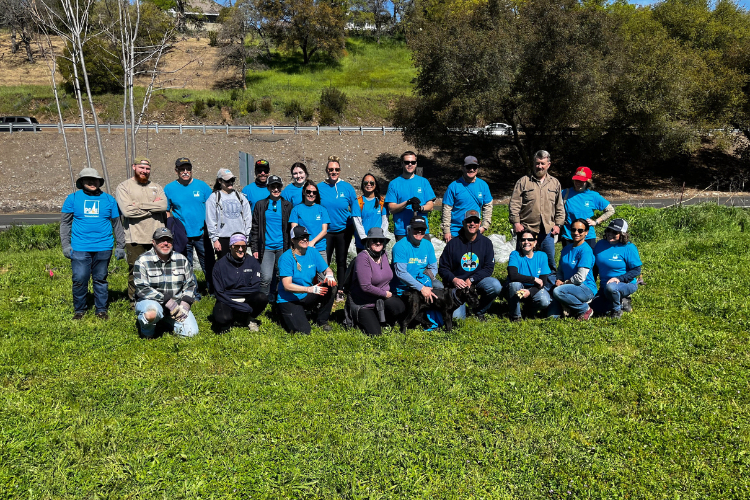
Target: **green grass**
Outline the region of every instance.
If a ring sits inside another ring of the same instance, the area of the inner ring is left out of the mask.
[[[110,286],[116,296],[108,323],[89,316],[79,323],[71,320],[70,266],[57,249],[35,250],[48,245],[55,226],[33,236],[10,232],[0,238],[0,496],[38,498],[126,497],[133,498],[288,498],[741,498],[750,496],[749,318],[750,216],[746,210],[707,206],[665,210],[617,208],[629,220],[644,263],[645,285],[634,296],[634,311],[619,321],[603,318],[588,322],[535,320],[517,324],[496,316],[486,324],[467,319],[453,333],[410,330],[406,336],[390,331],[378,339],[336,326],[329,334],[314,328],[311,336],[290,335],[266,319],[259,334],[238,327],[219,337],[210,332],[207,320],[214,300],[205,298],[194,307],[202,333],[190,341],[169,336],[151,342],[137,339],[133,315],[123,298],[127,269],[122,262],[112,263]],[[494,218],[499,229],[505,225],[498,207]],[[53,278],[44,270],[47,265],[57,269]]]

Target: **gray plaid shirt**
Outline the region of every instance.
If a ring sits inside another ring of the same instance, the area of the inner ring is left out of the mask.
[[[166,263],[160,259],[153,248],[143,254],[136,260],[133,271],[137,300],[153,300],[163,304],[171,298],[177,301],[184,301],[191,304],[195,301],[196,282],[190,265],[186,257],[179,253],[173,251]]]

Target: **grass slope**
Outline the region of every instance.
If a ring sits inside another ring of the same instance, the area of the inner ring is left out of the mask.
[[[666,210],[617,208],[630,222],[643,259],[647,284],[634,297],[634,311],[618,322],[604,318],[588,322],[535,320],[511,324],[505,317],[494,317],[487,323],[465,320],[453,333],[412,331],[405,336],[390,331],[378,339],[336,326],[330,334],[317,329],[309,336],[290,335],[268,320],[257,334],[238,327],[219,337],[210,332],[207,320],[214,300],[205,298],[194,307],[202,331],[196,339],[139,340],[124,296],[127,266],[113,262],[110,284],[115,297],[109,322],[98,321],[90,314],[81,322],[71,321],[70,266],[55,246],[55,226],[0,234],[0,490],[5,497],[223,498],[227,497],[408,498],[739,498],[749,496],[750,407],[748,403],[750,253],[750,215],[745,210],[706,206]],[[51,278],[44,266],[57,268]]]

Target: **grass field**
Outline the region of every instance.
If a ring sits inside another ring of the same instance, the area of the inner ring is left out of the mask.
[[[488,324],[466,319],[453,333],[410,330],[406,336],[390,331],[376,339],[336,326],[329,334],[314,328],[311,336],[291,335],[267,320],[258,334],[237,327],[220,337],[210,332],[208,319],[214,299],[203,299],[195,308],[202,333],[190,341],[169,336],[153,341],[138,340],[133,315],[124,299],[126,268],[123,262],[112,263],[110,284],[115,299],[108,323],[89,315],[81,322],[71,321],[70,265],[57,246],[54,225],[0,234],[0,496],[7,498],[258,498],[747,498],[750,494],[749,326],[750,213],[742,210],[705,205],[664,210],[618,207],[618,214],[627,218],[644,262],[645,285],[634,295],[634,311],[619,321],[603,318],[588,322],[539,320],[509,323],[499,302]],[[502,207],[497,207],[495,227],[504,227]],[[496,276],[505,276],[504,266],[498,266]]]

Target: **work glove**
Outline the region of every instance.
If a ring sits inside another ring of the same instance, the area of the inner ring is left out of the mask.
[[[185,301],[181,301],[179,305],[177,314],[174,317],[175,320],[179,322],[184,322],[188,317],[190,311],[191,305]]]
[[[418,197],[414,197],[409,200],[409,203],[411,207],[411,208],[414,212],[418,212],[421,206],[421,201]]]
[[[122,260],[126,258],[126,253],[124,249],[117,248],[116,250],[115,248],[115,256],[116,260]]]
[[[179,303],[173,299],[171,298],[166,302],[165,306],[168,311],[169,311],[170,315],[170,316],[174,317],[178,308],[179,308]]]
[[[72,248],[70,247],[64,247],[62,248],[63,254],[64,256],[69,259],[72,259]]]

